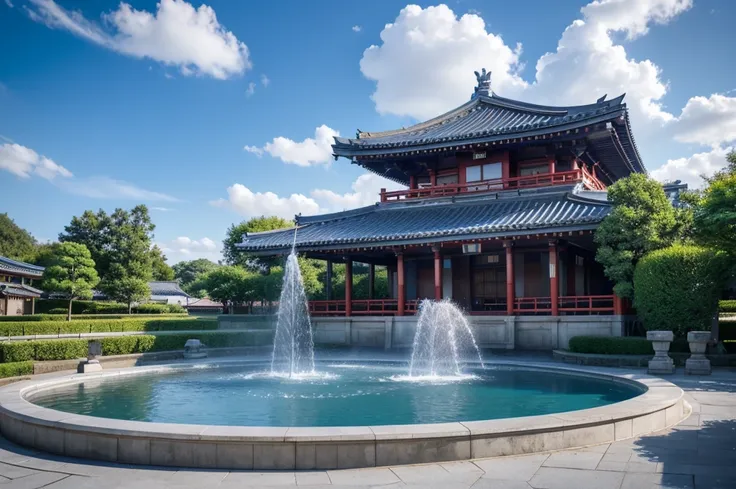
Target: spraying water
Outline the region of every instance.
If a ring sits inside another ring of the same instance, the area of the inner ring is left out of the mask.
[[[467,320],[460,309],[450,300],[438,301],[425,300],[421,302],[411,358],[409,377],[446,377],[461,376],[463,362],[469,355],[478,359],[483,367],[481,354]]]
[[[271,367],[271,374],[291,377],[314,374],[314,346],[308,309],[308,305],[295,248],[296,234],[295,229],[294,242],[291,252],[286,259],[282,289],[280,297]]]

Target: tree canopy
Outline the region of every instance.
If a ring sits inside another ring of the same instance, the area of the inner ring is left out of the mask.
[[[30,233],[16,224],[13,219],[10,218],[7,213],[0,213],[0,256],[4,256],[11,259],[28,262],[34,260],[37,242]]]
[[[221,266],[211,271],[204,277],[203,284],[207,291],[210,298],[221,303],[227,308],[229,302],[245,302],[254,300],[256,289],[255,279],[259,274],[249,271],[237,266]]]
[[[613,203],[613,210],[603,221],[596,231],[595,240],[599,247],[595,259],[603,265],[606,276],[614,282],[614,292],[620,297],[633,298],[633,277],[636,264],[646,253],[669,246],[674,242],[681,230],[675,209],[667,197],[660,183],[642,174],[637,173],[619,180],[608,189],[608,199]]]
[[[72,302],[76,299],[91,299],[94,287],[98,284],[99,278],[95,268],[95,264],[88,249],[82,244],[67,242],[52,247],[51,265],[44,270],[43,287],[49,292],[55,292],[63,294],[69,301],[67,319],[71,321]]]
[[[241,243],[245,234],[253,232],[261,232],[294,227],[294,222],[289,220],[274,216],[267,217],[261,216],[236,224],[231,225],[226,233],[226,237],[223,243],[223,256],[226,264],[231,265],[239,265],[252,270],[265,271],[279,262],[280,258],[268,257],[257,257],[244,253],[237,249],[236,244]]]
[[[152,276],[153,280],[160,281],[174,281],[175,275],[173,268],[166,263],[166,257],[161,249],[155,244],[151,249],[151,256]]]
[[[189,286],[199,278],[204,275],[220,266],[216,263],[204,258],[179,262],[172,266],[175,278],[179,283],[182,288],[186,291]]]
[[[700,199],[696,202],[693,223],[696,240],[700,243],[723,251],[733,256],[736,255],[736,152],[732,151],[726,156],[729,164],[725,169],[717,173],[713,177],[706,179],[708,185],[700,195]]]

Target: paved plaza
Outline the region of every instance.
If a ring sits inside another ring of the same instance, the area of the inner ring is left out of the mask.
[[[648,436],[580,449],[530,455],[422,465],[346,470],[303,472],[238,472],[157,468],[100,463],[48,455],[28,450],[0,438],[0,488],[36,489],[131,488],[221,488],[290,486],[367,488],[374,487],[465,489],[560,489],[583,488],[610,489],[690,488],[701,489],[736,489],[736,370],[716,369],[711,377],[686,377],[679,373],[667,379],[683,388],[693,409],[692,415],[677,426]]]

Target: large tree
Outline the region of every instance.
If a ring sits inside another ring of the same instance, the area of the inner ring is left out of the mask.
[[[22,261],[33,261],[37,246],[36,241],[30,233],[16,224],[13,219],[10,218],[7,213],[0,213],[0,256],[4,256],[11,259]]]
[[[237,266],[223,266],[215,269],[208,273],[203,279],[204,285],[210,298],[223,304],[225,311],[229,310],[228,303],[239,303],[253,301],[256,295],[256,279],[262,275],[246,270]]]
[[[172,267],[166,263],[166,257],[161,249],[155,244],[151,249],[152,279],[158,281],[173,281],[175,278],[175,273]]]
[[[267,217],[261,216],[236,224],[231,225],[226,234],[226,237],[223,243],[223,254],[225,261],[228,265],[239,265],[252,270],[264,272],[281,261],[279,257],[255,257],[252,255],[244,253],[237,248],[236,244],[241,243],[245,234],[247,233],[268,231],[294,227],[294,222],[289,220],[274,216]]]
[[[732,257],[736,256],[736,152],[732,151],[727,156],[729,164],[725,169],[717,173],[713,177],[706,179],[707,184],[695,206],[694,217],[694,228],[697,241],[707,246],[725,251]]]
[[[88,249],[82,244],[67,242],[53,246],[52,264],[44,270],[43,286],[47,291],[61,293],[68,299],[68,307],[67,320],[71,320],[73,299],[88,299],[92,297],[93,289],[100,280],[95,269],[95,264]]]
[[[60,242],[75,242],[85,244],[90,251],[100,277],[100,288],[109,298],[127,303],[130,311],[132,304],[147,298],[150,293],[147,283],[154,277],[154,263],[157,263],[157,276],[171,277],[159,267],[165,258],[158,247],[152,246],[154,226],[145,205],[138,205],[129,211],[119,208],[109,215],[102,210],[95,213],[87,211],[80,217],[74,217],[71,222],[59,236]]]
[[[674,242],[680,229],[676,211],[667,197],[660,183],[642,174],[637,173],[618,181],[608,189],[608,199],[613,203],[613,210],[603,221],[596,231],[595,240],[599,247],[595,259],[603,265],[606,276],[614,282],[614,291],[618,296],[633,299],[633,276],[636,264],[646,253],[669,246]]]
[[[184,290],[187,291],[188,287],[201,277],[220,266],[216,263],[204,258],[180,262],[173,265],[174,276]]]

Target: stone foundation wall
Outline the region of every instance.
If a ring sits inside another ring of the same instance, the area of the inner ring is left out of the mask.
[[[468,316],[469,320],[479,347],[489,349],[551,350],[568,348],[569,338],[580,335],[611,336],[623,336],[624,316],[602,315],[598,316]],[[312,317],[314,341],[318,345],[352,346],[391,349],[411,348],[415,334],[417,316],[392,317],[388,316],[354,316],[349,318],[341,317]],[[275,327],[275,316],[237,315],[219,315],[220,329],[271,328]]]

